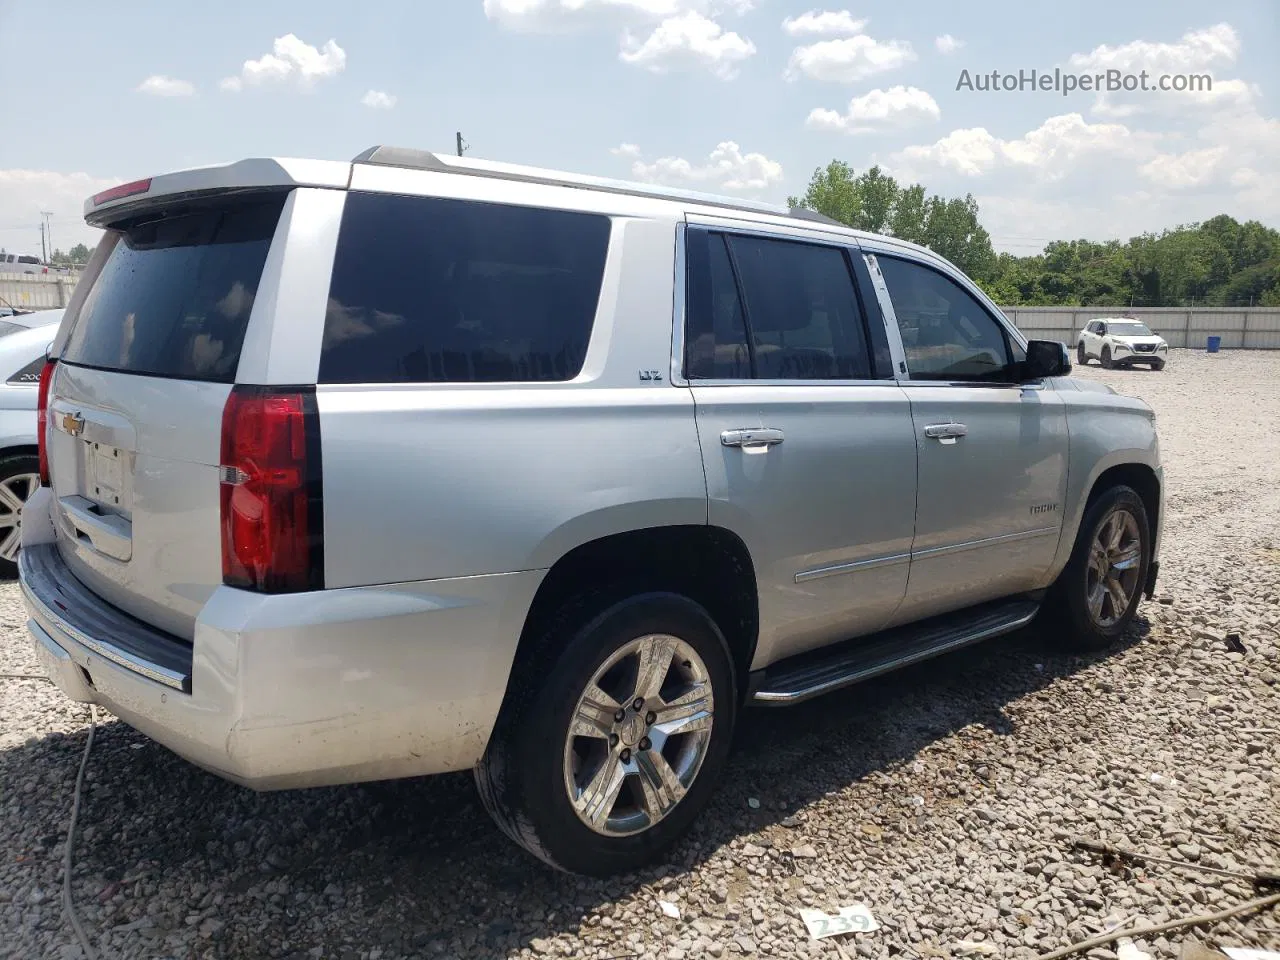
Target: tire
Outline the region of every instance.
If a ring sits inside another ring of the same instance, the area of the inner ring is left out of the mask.
[[[1079,343],[1077,349],[1077,360],[1079,366],[1086,366],[1088,362],[1088,356],[1085,347],[1083,343]]]
[[[1104,650],[1123,635],[1133,620],[1146,582],[1151,554],[1151,537],[1148,517],[1142,500],[1132,488],[1119,484],[1100,493],[1086,509],[1070,559],[1049,593],[1042,612],[1042,621],[1056,630],[1067,646],[1083,650]],[[1116,517],[1123,530],[1116,547],[1110,551],[1110,567],[1105,579],[1114,579],[1126,599],[1122,607],[1114,598],[1118,595],[1104,588],[1101,606],[1091,606],[1090,597],[1098,582],[1095,546],[1100,537],[1110,542],[1116,528],[1111,525]],[[1134,564],[1117,572],[1117,559]]]
[[[646,593],[607,604],[581,599],[570,604],[555,626],[538,639],[533,654],[513,678],[504,707],[475,775],[482,801],[501,830],[549,865],[565,871],[601,877],[632,871],[660,857],[677,842],[709,800],[720,779],[728,755],[738,708],[737,684],[726,640],[706,610],[685,596],[669,593]],[[666,649],[675,651],[666,683],[639,683],[642,666]],[[592,810],[586,785],[611,785],[610,798]],[[607,694],[602,709],[589,710],[584,699],[590,685]],[[647,692],[648,699],[637,711],[634,696]],[[666,724],[658,716],[665,711],[673,716]],[[570,737],[572,723],[584,734]],[[683,710],[667,701],[684,700]],[[586,819],[595,812],[595,827]],[[662,793],[650,788],[660,781]]]
[[[39,486],[39,465],[37,456],[26,454],[11,454],[0,458],[0,578],[13,580],[17,575],[17,554],[21,540],[21,505]]]
[[[1151,369],[1157,372],[1162,371],[1165,367],[1165,361],[1156,361],[1151,364]]]
[[[1112,355],[1109,346],[1104,346],[1101,354],[1100,361],[1103,368],[1108,369],[1113,369]]]

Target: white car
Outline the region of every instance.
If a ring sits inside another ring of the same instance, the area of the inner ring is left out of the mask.
[[[1104,368],[1123,367],[1146,364],[1154,370],[1162,370],[1168,358],[1168,344],[1164,339],[1154,333],[1144,324],[1136,319],[1120,317],[1095,319],[1089,322],[1077,337],[1077,358],[1079,365],[1085,366],[1091,358],[1098,359]]]
[[[11,579],[17,575],[16,559],[21,539],[21,506],[38,485],[37,401],[39,380],[47,349],[55,336],[64,311],[59,309],[9,315],[0,320],[0,406],[0,578]]]

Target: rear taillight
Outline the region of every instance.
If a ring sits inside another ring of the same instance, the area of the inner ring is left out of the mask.
[[[320,475],[319,420],[314,390],[235,386],[222,413],[221,514],[223,581],[226,585],[268,593],[323,589],[323,525]]]
[[[37,427],[38,439],[38,465],[40,484],[45,487],[50,485],[47,430],[48,424],[48,404],[50,387],[57,361],[47,360],[41,370],[38,389]]]

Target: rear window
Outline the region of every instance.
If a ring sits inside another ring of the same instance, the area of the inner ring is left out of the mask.
[[[581,372],[599,298],[611,226],[606,216],[468,201],[351,192],[346,201],[329,296],[319,373],[321,383],[474,382],[567,381]]]
[[[168,213],[164,216],[125,225],[99,276],[82,305],[61,358],[67,362],[113,371],[186,379],[233,382],[252,306],[284,201],[283,197]]]

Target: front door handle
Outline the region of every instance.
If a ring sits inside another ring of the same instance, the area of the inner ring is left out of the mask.
[[[784,436],[782,429],[768,428],[743,428],[723,431],[720,436],[722,445],[729,447],[737,447],[751,449],[765,449],[783,442]]]
[[[967,427],[964,423],[951,422],[946,423],[927,425],[924,429],[924,435],[929,438],[937,439],[944,444],[955,444],[958,439],[967,435]]]

